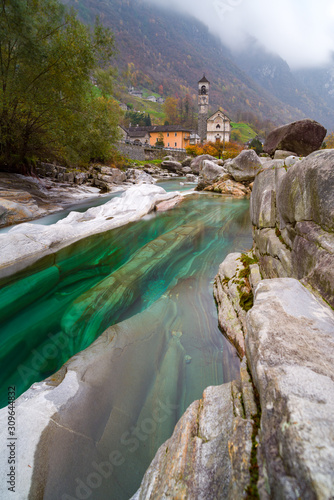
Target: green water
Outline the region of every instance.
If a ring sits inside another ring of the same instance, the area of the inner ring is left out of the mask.
[[[98,415],[87,395],[79,410],[74,403],[62,416],[65,422],[71,421],[74,432],[85,437],[82,443],[79,437],[73,441],[58,434],[50,448],[54,457],[60,457],[52,467],[46,480],[44,499],[60,499],[64,493],[74,496],[74,479],[84,477],[90,472],[92,459],[99,463],[106,459],[110,450],[122,450],[125,462],[89,498],[122,500],[130,497],[139,486],[142,476],[160,444],[169,437],[177,421],[191,402],[200,397],[205,387],[229,381],[238,376],[239,361],[234,350],[218,329],[216,308],[212,294],[212,282],[221,262],[229,252],[249,249],[252,243],[248,201],[228,199],[219,196],[190,195],[179,207],[167,212],[149,215],[140,221],[115,230],[87,238],[57,252],[8,280],[0,280],[1,362],[1,395],[5,396],[8,385],[15,385],[20,394],[34,382],[48,377],[74,354],[86,348],[107,328],[117,323],[113,331],[117,337],[103,376],[94,389],[99,405]],[[142,440],[136,449],[120,437],[150,418],[158,402],[170,401],[174,409],[168,413],[168,417]],[[97,440],[94,424],[96,420],[103,423]],[[84,422],[77,423],[76,411],[87,416]]]

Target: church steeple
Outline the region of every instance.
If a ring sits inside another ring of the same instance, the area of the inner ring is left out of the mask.
[[[207,123],[209,103],[209,93],[210,83],[207,79],[204,74],[201,80],[198,81],[198,134],[202,142],[206,140],[207,130]]]

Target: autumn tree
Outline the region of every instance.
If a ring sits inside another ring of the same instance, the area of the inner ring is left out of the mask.
[[[102,158],[110,154],[112,141],[117,137],[118,105],[106,95],[111,89],[112,74],[109,70],[109,61],[114,51],[114,40],[111,32],[97,21],[93,32],[79,21],[73,12],[68,11],[58,0],[0,0],[0,168],[9,171],[29,170],[35,158],[62,158],[69,162]],[[100,80],[102,89],[97,93],[91,79]]]
[[[166,118],[166,120],[169,124],[174,125],[179,124],[179,116],[178,103],[178,99],[175,97],[167,97],[166,99],[163,107]]]
[[[334,149],[334,132],[331,132],[326,136],[324,142],[326,150],[327,149]]]
[[[242,136],[240,130],[236,129],[235,129],[231,131],[231,140],[237,142],[242,142]]]

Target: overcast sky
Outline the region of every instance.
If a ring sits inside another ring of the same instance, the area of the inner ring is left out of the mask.
[[[224,43],[234,49],[247,45],[246,40],[249,35],[258,39],[269,51],[277,53],[293,68],[317,66],[323,65],[331,61],[331,57],[334,52],[334,0],[184,0],[145,0],[157,5],[172,7],[193,15],[208,25],[212,32],[219,35]]]

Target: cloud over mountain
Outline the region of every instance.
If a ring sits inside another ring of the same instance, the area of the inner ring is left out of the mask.
[[[249,36],[254,37],[270,51],[279,54],[293,68],[320,66],[330,62],[334,49],[334,5],[332,0],[320,0],[316,2],[312,0],[283,0],[272,2],[264,0],[209,0],[205,2],[199,0],[163,0],[144,0],[155,5],[174,9],[194,16],[206,24],[213,33],[218,34],[224,43],[234,50],[245,50]]]

